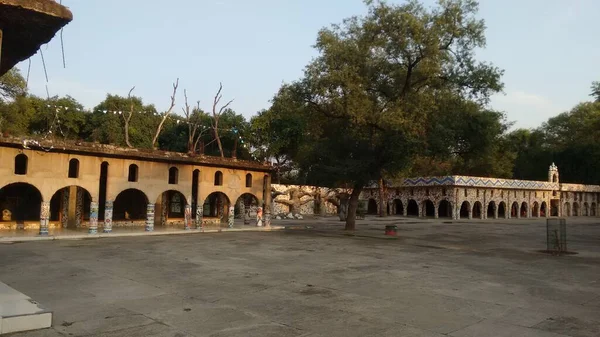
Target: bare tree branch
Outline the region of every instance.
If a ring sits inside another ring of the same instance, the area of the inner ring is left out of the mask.
[[[154,137],[152,143],[153,148],[157,148],[156,144],[164,123],[172,111],[175,105],[175,98],[178,86],[179,79],[177,78],[176,82],[173,85],[173,93],[171,97],[171,104],[169,108],[164,114],[162,119],[158,126]]]
[[[129,113],[127,117],[125,116],[125,112],[123,112],[122,116],[124,120],[125,141],[127,146],[130,148],[134,148],[133,147],[130,142],[129,137],[129,125],[131,118],[133,114],[134,106],[131,94],[135,88],[135,86],[130,89],[130,90],[128,94],[128,99],[130,103],[130,109]]]
[[[221,158],[224,158],[224,153],[221,141],[219,135],[218,130],[218,126],[219,120],[221,115],[225,110],[233,101],[233,99],[228,102],[217,110],[217,107],[220,102],[222,98],[221,92],[223,87],[221,82],[219,88],[215,96],[213,101],[212,114],[213,115],[212,126],[214,133],[220,152]]]

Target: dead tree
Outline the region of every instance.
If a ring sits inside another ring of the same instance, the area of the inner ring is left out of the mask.
[[[129,125],[132,115],[133,115],[134,105],[133,98],[132,100],[131,94],[135,88],[135,86],[130,89],[130,90],[128,94],[128,100],[130,104],[130,108],[128,113],[126,117],[126,112],[124,111],[122,115],[124,122],[124,127],[125,141],[126,145],[130,148],[134,148],[133,147],[130,142],[129,137]]]
[[[221,158],[224,158],[224,153],[221,141],[219,136],[218,129],[219,120],[221,115],[225,110],[233,101],[233,99],[228,102],[217,110],[217,106],[222,98],[221,90],[222,92],[222,84],[221,82],[217,93],[214,98],[212,110],[212,126],[214,134],[220,153]]]
[[[188,125],[188,153],[191,154],[195,153],[199,142],[202,136],[205,132],[204,128],[201,129],[201,120],[193,120],[194,113],[198,114],[202,114],[200,107],[200,101],[197,101],[196,107],[190,110],[190,107],[188,103],[187,93],[185,89],[184,92],[185,107],[182,108]]]
[[[156,144],[164,123],[169,116],[173,109],[175,105],[175,98],[178,86],[178,81],[179,81],[178,77],[176,81],[173,85],[173,93],[171,97],[171,104],[168,110],[164,113],[162,118],[161,121],[158,126],[152,142],[152,146],[155,150],[157,148]]]

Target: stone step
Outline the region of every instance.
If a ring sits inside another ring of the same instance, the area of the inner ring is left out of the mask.
[[[51,327],[52,317],[52,312],[44,308],[38,303],[29,297],[1,282],[0,283],[0,335],[17,332],[41,329]]]

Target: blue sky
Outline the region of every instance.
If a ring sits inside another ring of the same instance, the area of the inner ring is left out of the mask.
[[[190,102],[200,100],[201,107],[208,111],[220,81],[224,84],[223,100],[235,99],[232,108],[248,117],[269,106],[269,101],[283,82],[290,82],[300,77],[304,67],[316,54],[312,47],[319,29],[353,15],[366,13],[366,8],[361,0],[175,0],[167,2],[155,0],[62,0],[74,13],[74,19],[63,32],[67,68],[62,67],[61,47],[58,35],[47,45],[42,47],[48,71],[50,95],[72,95],[90,109],[99,103],[107,93],[125,95],[132,86],[136,86],[134,94],[162,109],[168,108],[172,82],[179,76],[181,89],[187,89]],[[515,127],[536,127],[548,118],[569,109],[579,102],[589,100],[591,81],[600,80],[600,46],[598,39],[600,32],[600,0],[480,0],[480,15],[486,22],[487,49],[478,52],[480,60],[488,61],[505,70],[505,93],[492,97],[491,108],[506,112],[508,119],[516,122]],[[45,96],[46,85],[40,53],[32,57],[29,85],[32,93]],[[28,62],[24,61],[18,66],[26,75]],[[180,94],[177,101],[179,111],[184,96]],[[425,4],[433,4],[434,0],[425,0]]]

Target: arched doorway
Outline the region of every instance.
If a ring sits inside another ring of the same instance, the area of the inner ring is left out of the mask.
[[[539,217],[539,205],[537,201],[536,200],[533,204],[532,211],[532,217]]]
[[[438,217],[441,218],[452,218],[452,210],[450,202],[446,200],[441,200],[438,207]]]
[[[579,204],[576,202],[574,202],[573,205],[573,216],[577,216],[581,215],[579,213]]]
[[[511,210],[511,218],[515,218],[519,217],[519,206],[517,202],[516,201],[512,203]]]
[[[408,201],[407,208],[407,215],[410,216],[419,216],[419,211],[417,202],[414,200],[412,199]]]
[[[470,204],[468,201],[464,201],[461,205],[460,211],[459,216],[460,214],[460,219],[468,219],[470,214]]]
[[[207,196],[203,204],[203,221],[213,222],[213,224],[218,223],[224,223],[228,221],[229,214],[230,200],[224,193],[220,192],[213,192]]]
[[[541,204],[540,211],[540,216],[543,217],[547,217],[547,204],[544,200]]]
[[[473,206],[473,209],[472,218],[477,219],[483,219],[482,206],[481,202],[477,201],[476,201]]]
[[[597,207],[596,203],[592,203],[591,206],[590,216],[596,216],[597,211]]]
[[[158,217],[159,221],[155,222],[161,226],[174,225],[184,225],[186,207],[188,204],[186,197],[181,192],[174,190],[169,190],[160,194],[156,201],[155,214],[155,221]],[[191,218],[191,207],[189,212],[190,220]]]
[[[505,202],[501,201],[498,205],[498,218],[506,218],[506,206]]]
[[[571,215],[571,208],[570,203],[566,202],[568,203],[565,203],[564,208],[564,215],[568,217],[572,216]]]
[[[528,206],[526,202],[523,202],[521,205],[520,212],[521,218],[527,218],[528,216]]]
[[[368,205],[367,214],[372,215],[377,215],[378,213],[378,206],[376,200],[371,198],[371,199],[368,200]]]
[[[260,204],[258,198],[254,195],[250,193],[243,193],[236,201],[234,207],[234,211],[237,218],[242,218],[245,225],[250,224],[253,219],[256,220],[257,210]]]
[[[148,199],[144,192],[137,189],[126,189],[118,194],[113,203],[113,225],[118,225],[118,222],[134,222],[145,221],[147,216],[148,203],[149,203]],[[142,223],[143,226],[146,223]]]
[[[585,202],[583,208],[583,216],[589,216],[589,206],[587,202]]]
[[[434,203],[430,200],[425,200],[423,203],[423,210],[422,214],[427,217],[435,217],[435,208]]]
[[[54,193],[50,201],[50,212],[49,219],[50,223],[57,227],[68,228],[74,229],[79,228],[88,221],[90,217],[91,195],[87,190],[81,187],[72,185],[62,188]]]
[[[492,219],[496,217],[495,216],[496,206],[494,201],[490,201],[488,204],[487,211],[487,218],[488,218]]]
[[[0,190],[0,202],[1,222],[14,222],[19,225],[29,221],[39,221],[40,219],[42,196],[40,192],[35,186],[25,183],[15,183],[4,186]]]
[[[402,202],[400,199],[395,199],[393,203],[394,207],[394,214],[397,215],[402,215],[404,214],[404,210]]]

